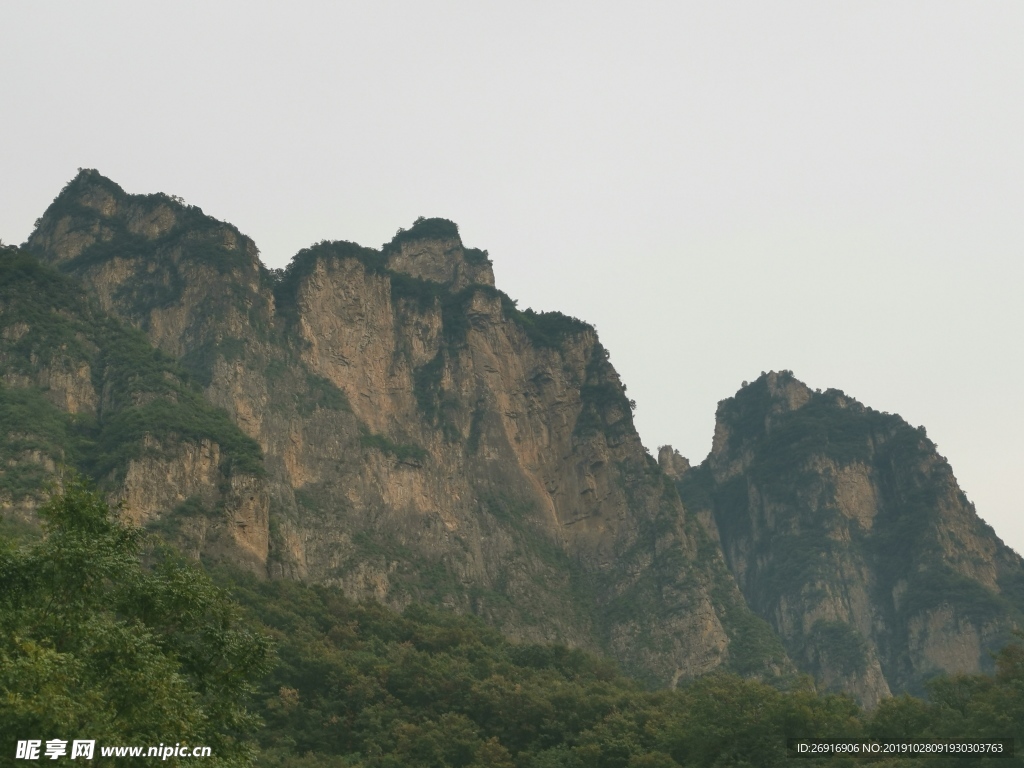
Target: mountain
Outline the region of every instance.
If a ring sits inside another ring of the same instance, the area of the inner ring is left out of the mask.
[[[785,684],[803,670],[823,688],[850,693],[869,705],[899,690],[920,691],[931,674],[989,669],[988,652],[1003,643],[1024,609],[1024,566],[964,500],[948,467],[920,431],[836,392],[813,393],[787,373],[769,373],[721,404],[712,453],[696,468],[668,446],[652,459],[637,436],[625,388],[591,325],[565,315],[524,310],[496,287],[488,253],[464,245],[454,222],[421,218],[379,249],[327,240],[302,250],[283,271],[264,268],[255,244],[236,228],[165,194],[131,195],[95,171],[81,171],[55,199],[24,246],[0,251],[0,412],[8,437],[0,449],[0,505],[8,525],[30,525],[45,482],[68,464],[91,477],[135,522],[159,533],[194,558],[245,570],[262,580],[303,580],[398,609],[420,602],[479,616],[515,641],[560,643],[609,655],[628,673],[661,687],[720,669]]]
[[[719,405],[712,452],[699,467],[675,473],[687,508],[714,520],[726,560],[750,607],[774,627],[794,661],[827,688],[847,690],[871,705],[893,692],[924,693],[923,683],[941,673],[974,673],[991,670],[991,653],[1009,641],[1012,629],[1024,625],[1024,563],[979,517],[958,486],[950,467],[921,428],[913,428],[899,417],[867,408],[838,390],[815,393],[787,372],[765,374]],[[661,462],[669,463],[672,449],[666,449]]]
[[[241,517],[225,498],[223,460],[224,446],[207,435],[190,435],[170,427],[145,435],[147,450],[95,475],[140,523],[158,529],[194,556],[240,564],[265,577],[301,579],[337,587],[350,597],[376,599],[397,608],[422,600],[483,617],[513,638],[564,643],[611,653],[628,671],[664,685],[723,666],[769,676],[791,668],[771,630],[747,609],[707,528],[685,512],[676,489],[643,447],[633,425],[631,403],[592,326],[561,314],[524,311],[495,287],[488,253],[463,246],[456,225],[443,219],[421,219],[378,251],[344,242],[323,242],[303,251],[280,273],[262,267],[254,243],[237,230],[167,195],[131,196],[95,171],[82,171],[42,216],[25,249],[94,298],[94,309],[145,335],[160,354],[182,366],[193,389],[259,447],[259,469],[244,476],[249,514]],[[247,555],[241,558],[206,535],[223,528]],[[23,344],[20,359],[35,360]]]

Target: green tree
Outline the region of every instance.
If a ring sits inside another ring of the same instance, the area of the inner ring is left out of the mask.
[[[268,639],[239,625],[232,603],[201,571],[165,550],[148,548],[141,530],[120,523],[101,497],[75,477],[40,510],[45,536],[38,542],[17,547],[0,541],[0,756],[13,757],[17,739],[96,739],[97,746],[177,744],[212,748],[211,766],[242,766],[250,763],[255,751],[248,738],[259,722],[244,706],[252,681],[267,670],[270,654]]]

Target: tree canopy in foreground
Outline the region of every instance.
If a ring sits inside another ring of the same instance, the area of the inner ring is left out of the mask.
[[[212,756],[203,765],[230,767],[250,764],[255,749],[250,739],[260,721],[245,706],[254,681],[267,671],[270,645],[265,636],[239,623],[238,613],[224,591],[214,585],[202,571],[165,550],[151,548],[141,530],[121,524],[101,497],[74,478],[40,510],[44,533],[42,540],[19,546],[0,540],[0,757],[14,758],[16,741],[29,739],[96,740],[97,745],[157,745],[163,743],[210,747]],[[110,759],[128,765],[132,758]]]

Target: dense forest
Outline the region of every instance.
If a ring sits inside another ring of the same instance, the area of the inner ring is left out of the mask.
[[[720,672],[684,683],[674,690],[651,690],[620,674],[611,661],[563,646],[513,643],[477,619],[413,604],[400,615],[376,603],[351,601],[330,588],[285,581],[269,582],[228,570],[204,571],[137,529],[122,524],[99,495],[72,477],[41,511],[42,532],[4,530],[0,544],[0,762],[12,759],[17,738],[89,738],[103,744],[154,744],[172,741],[213,747],[203,765],[314,768],[321,766],[555,768],[669,768],[673,766],[767,766],[784,764],[790,738],[909,739],[1012,739],[1024,746],[1024,636],[997,654],[995,674],[933,678],[925,700],[902,695],[866,712],[846,695],[816,693],[809,677],[789,679],[782,688]],[[936,767],[979,758],[928,759]],[[853,758],[834,758],[829,763],[853,764]],[[1024,764],[1017,756],[998,765]],[[191,762],[171,757],[168,766]]]

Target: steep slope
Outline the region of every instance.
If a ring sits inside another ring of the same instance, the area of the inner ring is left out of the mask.
[[[250,239],[167,195],[131,196],[92,170],[73,179],[44,215],[27,246],[58,269],[82,281],[105,309],[145,332],[152,343],[179,361],[263,452],[268,502],[265,573],[338,585],[350,596],[376,598],[395,606],[422,599],[479,614],[513,636],[605,649],[635,673],[666,684],[725,665],[756,674],[786,669],[786,658],[765,624],[748,612],[708,531],[684,510],[675,488],[643,448],[632,424],[631,404],[592,327],[570,317],[521,311],[495,287],[487,253],[463,247],[455,224],[439,219],[420,220],[379,251],[345,243],[322,243],[300,253],[282,274],[265,270]],[[182,529],[179,541],[196,552],[204,545]],[[211,518],[217,510],[200,505],[196,509]]]
[[[813,392],[787,372],[766,374],[719,405],[713,449],[701,467],[678,474],[683,497],[689,508],[713,515],[729,566],[752,609],[771,623],[794,660],[828,688],[848,690],[870,705],[891,692],[921,692],[924,681],[938,673],[972,673],[992,667],[989,653],[1007,642],[1011,628],[1020,624],[1024,607],[1024,564],[979,517],[960,490],[950,468],[921,429],[912,428],[897,416],[876,412],[836,390]],[[670,462],[671,449],[663,452],[663,462]]]
[[[0,253],[0,421],[5,438],[0,445],[0,508],[16,519],[29,520],[40,501],[46,481],[66,465],[98,478],[125,498],[128,512],[137,523],[162,526],[166,530],[188,529],[195,548],[250,568],[261,568],[267,554],[266,524],[268,512],[265,474],[258,445],[239,431],[223,411],[210,405],[190,383],[187,374],[172,359],[152,348],[143,335],[113,320],[88,299],[79,285],[14,248],[1,248]],[[194,512],[199,505],[218,513],[200,518]]]

